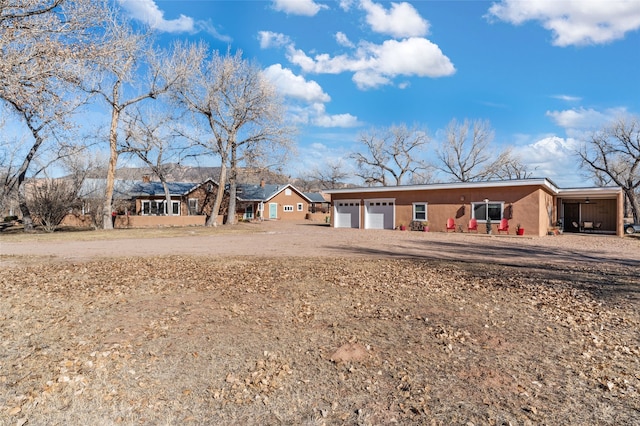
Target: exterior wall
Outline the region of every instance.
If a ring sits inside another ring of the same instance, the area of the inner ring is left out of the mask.
[[[360,228],[364,227],[364,202],[369,199],[395,199],[395,226],[402,224],[407,225],[413,220],[413,202],[427,202],[427,219],[431,231],[446,232],[446,223],[448,218],[453,218],[456,225],[456,231],[467,231],[468,223],[472,216],[472,202],[483,202],[486,198],[491,202],[504,202],[503,216],[509,220],[509,233],[513,235],[519,223],[525,230],[525,235],[545,235],[548,228],[549,219],[546,208],[543,204],[550,200],[552,209],[554,197],[547,190],[535,186],[525,186],[490,188],[424,190],[412,191],[394,191],[384,187],[384,192],[342,193],[332,194],[332,204],[338,200],[351,199],[359,199],[363,207],[360,214]],[[478,232],[487,232],[485,223],[479,221]],[[498,224],[494,221],[492,225],[493,232],[497,233]]]
[[[309,210],[309,203],[299,193],[294,190],[291,190],[291,195],[286,195],[286,190],[280,192],[274,197],[264,203],[264,211],[261,213],[264,220],[269,220],[269,203],[277,203],[277,220],[294,220],[292,221],[304,220]],[[289,212],[284,211],[284,205],[289,205],[293,206],[293,211]],[[297,207],[298,203],[302,203],[302,210],[298,211]],[[255,207],[257,210],[257,205]]]
[[[135,216],[119,215],[116,217],[115,228],[137,228],[160,227],[183,226],[205,226],[206,216],[202,215],[196,216]]]

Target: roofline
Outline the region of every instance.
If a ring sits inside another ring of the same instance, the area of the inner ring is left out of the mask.
[[[580,188],[572,188],[560,189],[558,195],[566,198],[566,196],[575,197],[589,197],[594,198],[608,196],[617,195],[622,193],[622,188],[617,186],[611,186],[607,187],[602,187]]]
[[[534,178],[530,179],[509,180],[497,181],[469,182],[438,183],[432,184],[391,186],[383,187],[361,187],[323,190],[325,193],[332,194],[366,193],[387,192],[398,192],[422,190],[436,190],[459,189],[505,187],[522,186],[543,186],[549,189],[553,193],[557,194],[560,190],[550,179],[544,178]]]
[[[262,199],[246,199],[242,198],[236,194],[236,198],[241,201],[248,202],[257,202],[255,201],[261,202],[268,201],[276,196],[288,187],[289,187],[296,191],[300,195],[308,202],[312,202],[312,200],[299,190],[291,184],[287,183],[281,188],[274,192],[270,194],[268,198]]]

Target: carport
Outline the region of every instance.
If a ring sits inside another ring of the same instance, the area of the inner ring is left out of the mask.
[[[559,216],[565,232],[588,232],[608,234],[618,234],[622,227],[622,223],[618,223],[622,206],[619,188],[602,187],[604,188],[574,189],[560,189],[558,195]]]

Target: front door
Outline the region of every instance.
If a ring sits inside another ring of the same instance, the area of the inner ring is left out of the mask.
[[[577,203],[572,203],[563,203],[564,209],[564,213],[563,226],[565,232],[579,232],[580,230],[579,226],[581,218],[580,217],[580,204],[576,202]],[[577,228],[574,224],[578,225]]]
[[[277,219],[277,203],[270,203],[269,206],[269,219]]]

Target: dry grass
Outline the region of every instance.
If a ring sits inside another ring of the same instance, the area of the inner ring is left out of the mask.
[[[53,232],[46,232],[38,227],[35,232],[25,233],[22,226],[13,226],[0,232],[0,241],[11,242],[41,242],[90,241],[113,240],[124,239],[169,238],[183,236],[202,236],[226,234],[248,233],[256,231],[257,223],[241,223],[231,226],[208,227],[204,226],[141,228],[105,230],[89,228],[63,227]]]
[[[81,263],[51,263],[4,268],[0,273],[0,425],[108,424],[361,424],[640,424],[640,352],[637,268],[630,266],[562,266],[534,272],[526,268],[440,261],[373,259],[214,257],[177,257],[129,258]],[[353,350],[339,363],[335,352],[340,348]]]

